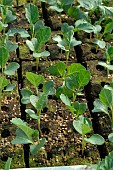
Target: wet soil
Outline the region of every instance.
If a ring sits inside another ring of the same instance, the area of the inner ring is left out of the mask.
[[[96,163],[103,157],[111,150],[113,149],[112,146],[108,147],[107,141],[108,143],[107,136],[110,131],[109,120],[107,116],[103,114],[98,114],[96,115],[92,114],[93,104],[94,99],[97,98],[100,91],[104,84],[110,82],[111,78],[108,79],[106,76],[106,70],[98,66],[98,61],[102,60],[104,51],[101,50],[96,53],[94,47],[86,43],[81,44],[83,45],[77,47],[71,51],[69,59],[69,64],[79,62],[89,69],[91,73],[91,80],[89,84],[85,88],[83,92],[85,97],[81,98],[78,98],[78,100],[88,102],[88,108],[85,114],[93,120],[93,129],[95,133],[100,133],[106,140],[106,144],[100,147],[95,146],[87,143],[85,151],[83,156],[81,153],[81,137],[74,129],[72,125],[74,118],[73,116],[61,101],[54,96],[48,100],[48,104],[46,109],[44,109],[41,115],[41,125],[42,137],[46,137],[46,142],[43,149],[35,156],[30,155],[30,167],[47,166],[72,165],[92,163]],[[30,71],[35,72],[35,61],[25,44],[25,38],[24,40],[18,37],[19,44],[19,48],[15,53],[11,53],[10,60],[18,61],[21,67],[18,72],[16,76],[12,78],[14,81],[18,80],[17,89],[10,94],[5,94],[2,103],[2,110],[0,114],[0,131],[1,135],[0,140],[0,168],[4,168],[4,164],[8,157],[13,157],[11,168],[25,167],[24,158],[23,145],[12,145],[10,141],[14,138],[16,129],[15,126],[10,123],[10,120],[15,117],[22,117],[22,108],[24,111],[25,106],[21,105],[20,100],[20,92],[19,92],[22,87],[26,87],[28,83],[25,78],[25,72]],[[60,79],[49,74],[49,66],[54,64],[60,61],[65,61],[65,54],[58,48],[56,43],[52,39],[46,44],[46,48],[50,51],[51,55],[46,59],[40,59],[39,66],[39,70],[38,74],[42,74],[47,80],[54,80],[55,84],[55,87],[58,87],[60,83]],[[61,26],[59,18],[56,12],[48,11],[48,19],[43,13],[42,17],[47,20],[45,20],[46,25],[50,26],[52,30],[52,36],[56,34],[60,31],[60,26]],[[17,13],[17,21],[12,24],[10,24],[10,28],[14,27],[18,27],[28,29],[28,24],[25,15],[24,6],[15,9]],[[28,117],[28,115],[23,115],[23,119],[25,119],[29,123],[31,127],[37,129],[37,125],[35,121]],[[63,22],[68,22],[72,24],[73,20],[69,17],[64,14],[61,15]],[[15,36],[15,41],[17,40]]]

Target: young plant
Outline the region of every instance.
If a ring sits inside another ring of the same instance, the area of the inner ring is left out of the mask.
[[[38,72],[39,58],[42,57],[46,57],[50,55],[50,54],[49,52],[45,50],[46,51],[42,51],[42,49],[47,41],[49,40],[51,35],[51,31],[50,27],[44,26],[40,27],[37,31],[37,33],[36,38],[32,38],[30,42],[30,40],[26,40],[26,43],[30,50],[33,51],[33,57],[37,58],[36,59],[36,69]]]
[[[107,76],[108,78],[110,74],[109,71],[112,70],[113,70],[113,65],[111,65],[111,61],[113,61],[113,46],[112,46],[109,44],[108,43],[106,50],[104,54],[104,58],[106,61],[107,62],[102,61],[98,62],[98,65],[100,65],[106,68],[107,70]]]
[[[8,160],[6,161],[4,170],[10,170],[10,169],[12,158],[8,157]]]
[[[113,129],[113,83],[112,81],[109,85],[105,85],[103,89],[101,90],[99,95],[99,99],[96,99],[94,102],[94,110],[93,108],[92,112],[102,112],[106,114],[106,116],[107,114],[110,120],[111,124],[112,131]]]
[[[36,114],[34,110],[30,109],[26,109],[26,113],[28,113],[30,117],[31,117],[37,120],[38,129],[41,134],[40,121],[40,119],[42,110],[46,107],[48,99],[48,96],[51,95],[55,94],[54,84],[53,81],[48,81],[43,84],[43,91],[41,92],[39,92],[39,88],[38,90],[39,85],[43,83],[44,79],[45,78],[41,75],[38,75],[31,72],[26,72],[26,78],[28,79],[35,89],[35,94],[37,95],[33,95],[33,92],[31,90],[27,89],[23,89],[21,90],[22,98],[21,102],[24,104],[26,104],[31,103],[34,107],[36,111]]]
[[[66,61],[66,67],[68,64],[68,60],[70,53],[70,51],[73,47],[78,45],[81,44],[81,41],[77,41],[74,37],[74,28],[73,26],[69,26],[68,23],[63,23],[61,27],[61,32],[63,36],[63,37],[62,39],[60,35],[58,35],[54,36],[53,39],[53,40],[58,42],[57,46],[61,48],[61,49],[65,51]]]
[[[91,133],[92,129],[92,123],[90,119],[85,117],[81,115],[78,120],[74,120],[73,122],[73,126],[77,132],[79,132],[82,136],[82,156],[84,153],[85,147],[87,142],[88,142],[95,145],[100,145],[104,144],[105,141],[103,137],[98,134],[94,134],[87,138],[87,134]]]
[[[5,28],[8,27],[8,23],[10,23],[16,19],[16,16],[13,10],[12,11],[11,3],[12,5],[12,0],[2,0],[0,5],[1,15],[0,27],[0,31],[3,31],[3,35],[5,32]]]
[[[10,122],[17,126],[18,128],[16,131],[16,135],[15,139],[14,139],[10,142],[13,144],[29,144],[30,146],[30,151],[32,155],[36,155],[37,153],[40,149],[40,148],[44,146],[46,139],[44,138],[43,137],[40,141],[39,137],[39,133],[38,130],[35,130],[29,127],[27,123],[28,122],[25,122],[19,118],[12,118],[12,120]]]
[[[73,103],[76,99],[76,96],[79,95],[81,95],[81,93],[85,85],[87,85],[90,79],[90,71],[86,70],[85,67],[78,63],[74,63],[69,66],[67,66],[67,69],[65,63],[61,62],[59,62],[55,65],[50,67],[50,73],[55,76],[61,76],[62,78],[63,83],[62,86],[58,87],[56,93],[57,97],[60,97],[61,94],[63,94],[67,96],[72,99]]]
[[[0,49],[0,67],[1,71],[0,74],[1,74],[0,79],[0,111],[1,109],[1,104],[3,93],[4,92],[10,92],[14,89],[16,85],[15,84],[11,84],[9,79],[6,78],[6,75],[10,76],[14,75],[16,71],[19,67],[19,64],[15,62],[10,62],[12,63],[7,64],[8,58],[9,53],[8,50],[3,47],[1,48]]]

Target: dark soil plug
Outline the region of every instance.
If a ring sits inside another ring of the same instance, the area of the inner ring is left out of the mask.
[[[8,158],[8,155],[4,154],[1,156],[1,160],[6,162]]]
[[[42,128],[41,131],[43,134],[48,135],[50,133],[50,129],[46,127],[44,128]]]
[[[96,54],[100,51],[95,49],[97,48],[92,48],[91,51],[92,53]]]
[[[98,71],[103,71],[104,69],[104,67],[100,65],[97,65],[96,68]]]
[[[3,131],[2,129],[1,136],[2,138],[6,138],[6,137],[10,136],[10,131],[8,129],[4,129]]]
[[[47,160],[49,160],[53,158],[53,154],[51,152],[47,152]]]
[[[5,106],[1,106],[2,111],[9,111],[9,107]]]

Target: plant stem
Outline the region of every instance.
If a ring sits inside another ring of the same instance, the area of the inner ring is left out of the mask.
[[[68,61],[70,50],[68,51],[66,51],[66,66],[68,66]]]
[[[86,144],[84,140],[84,134],[82,134],[82,156],[84,154],[85,144]]]

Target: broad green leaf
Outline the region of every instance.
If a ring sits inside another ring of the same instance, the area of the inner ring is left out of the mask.
[[[21,38],[25,38],[30,37],[30,33],[29,35],[28,31],[26,31],[26,30],[22,28],[18,28],[17,31],[18,34],[20,34]]]
[[[30,151],[32,155],[36,155],[37,153],[41,148],[42,147],[43,147],[46,141],[45,137],[44,139],[43,137],[40,141],[40,143],[36,145],[30,145]]]
[[[24,89],[26,88],[22,89],[21,90],[21,94],[22,96],[21,101],[23,104],[27,104],[30,103],[30,96],[32,95],[32,91],[28,89]]]
[[[17,44],[13,44],[9,39],[6,43],[6,48],[7,48],[9,52],[15,51],[18,47],[18,45]]]
[[[24,132],[31,141],[32,141],[32,135],[34,134],[35,130],[34,130],[29,127],[28,126],[27,122],[25,122],[19,118],[11,118],[13,119],[9,121],[14,124]]]
[[[29,48],[31,51],[35,51],[35,48],[33,43],[31,39],[31,42],[30,40],[26,40],[26,44]]]
[[[60,61],[60,62],[57,63],[57,69],[61,77],[64,75],[66,68],[66,67],[65,63]]]
[[[91,132],[91,128],[87,125],[82,123],[80,120],[74,120],[73,123],[73,125],[76,131],[80,133],[81,135],[84,134],[84,135]]]
[[[109,141],[113,143],[113,133],[110,133],[108,136]]]
[[[86,20],[80,19],[81,20],[77,20],[75,23],[75,31],[76,29],[81,30],[88,33],[94,32],[94,30],[95,30],[93,25],[92,25],[88,22]]]
[[[86,1],[82,0],[78,0],[78,1],[80,4],[80,6],[88,10],[92,10],[96,9],[100,4],[101,6],[102,0],[92,0],[94,1],[90,0],[84,0]]]
[[[65,34],[71,31],[73,31],[74,27],[73,26],[69,26],[68,23],[63,23],[61,27],[61,30],[63,34]]]
[[[0,49],[0,68],[4,68],[6,64],[6,63],[8,60],[8,54],[9,54],[7,49],[3,47],[1,48]]]
[[[42,57],[46,57],[50,56],[50,52],[49,51],[45,51],[40,53],[34,52],[33,53],[33,57],[37,58]]]
[[[37,33],[36,37],[40,47],[46,43],[50,38],[51,34],[51,28],[46,26],[45,26],[41,28],[37,31]]]
[[[75,6],[71,6],[68,11],[68,15],[76,19],[82,19],[87,20],[88,16],[88,13],[82,11],[82,9],[81,11],[79,7]]]
[[[108,33],[112,33],[111,32],[113,29],[113,22],[108,23],[105,27],[104,32],[104,34]]]
[[[31,95],[30,97],[30,101],[32,105],[36,108],[36,104],[39,98],[40,97],[34,96],[36,95]]]
[[[111,90],[103,88],[100,93],[99,96],[100,101],[106,106],[110,108],[111,109],[112,109],[113,101],[112,94]]]
[[[5,90],[3,91],[11,92],[16,86],[16,84],[8,84]]]
[[[60,95],[63,94],[66,96],[68,96],[68,98],[72,98],[73,94],[72,90],[71,90],[64,85],[62,85],[62,86],[57,88],[56,93],[56,97],[59,98],[60,98]]]
[[[101,12],[102,12],[103,17],[107,17],[105,16],[109,17],[107,16],[113,16],[113,7],[109,7],[102,5],[99,6]]]
[[[109,108],[105,106],[101,101],[97,99],[97,100],[94,101],[94,110],[93,108],[92,112],[103,112],[107,114],[108,115],[109,114],[108,109]]]
[[[66,76],[65,83],[66,87],[71,90],[74,91],[78,88],[78,86],[77,77],[76,79],[77,75],[76,73],[71,75],[67,77]]]
[[[71,106],[71,102],[69,98],[67,97],[69,96],[65,96],[63,93],[62,95],[61,93],[60,98],[65,105],[67,106]]]
[[[83,66],[79,63],[75,63],[71,64],[69,67],[68,65],[67,71],[67,75],[70,75],[74,73],[79,72],[83,70],[83,71],[86,70],[84,66]]]
[[[44,77],[42,75],[38,75],[34,73],[30,72],[26,72],[26,77],[30,82],[33,86],[34,85],[35,88],[39,86],[44,80]]]
[[[7,161],[6,161],[4,170],[10,170],[10,169],[12,158],[8,157]]]
[[[54,82],[50,80],[50,81],[45,82],[43,86],[43,90],[44,94],[49,95],[54,95],[56,91],[54,87]]]
[[[15,13],[10,10],[7,10],[5,21],[5,23],[10,23],[15,20],[16,20],[17,17],[15,16],[17,15],[13,14]]]
[[[17,70],[20,66],[19,64],[15,62],[11,62],[11,64],[10,62],[4,71],[5,74],[8,75],[14,75]]]
[[[76,111],[74,112],[78,115],[77,116],[84,113],[86,111],[86,107],[87,107],[86,103],[80,103],[77,101],[75,102],[74,102],[73,106]]]
[[[4,77],[0,77],[0,90],[3,90],[5,86],[6,87],[10,82],[10,81]]]
[[[96,39],[93,41],[93,43],[98,45],[101,49],[104,49],[106,45],[105,41]]]
[[[50,66],[49,70],[51,74],[55,76],[60,75],[61,77],[65,74],[66,70],[66,66],[64,62],[61,61],[56,64],[57,65]]]
[[[2,3],[4,6],[11,5],[12,1],[13,0],[2,0]]]
[[[33,24],[37,22],[35,21],[37,21],[39,17],[39,13],[38,8],[36,5],[32,4],[28,4],[25,6],[25,10],[26,14],[25,14],[27,19],[30,24]]]
[[[77,75],[76,78],[78,85],[79,90],[80,89],[87,85],[90,79],[91,73],[90,75],[90,71],[86,70],[84,70],[80,71]]]
[[[25,112],[29,114],[30,117],[37,120],[41,118],[40,117],[39,115],[38,117],[34,111],[30,109],[26,109]]]
[[[16,135],[15,139],[14,139],[10,142],[13,144],[30,144],[34,142],[31,140],[32,139],[28,137],[24,131],[19,128],[19,129],[16,130]]]
[[[93,134],[92,136],[88,138],[84,138],[85,141],[95,145],[100,145],[104,144],[105,140],[104,139],[101,135],[97,134]]]
[[[38,99],[38,101],[36,103],[36,109],[40,112],[42,109],[43,111],[44,106],[45,108],[48,100],[47,99],[47,95],[46,94],[42,94]]]

